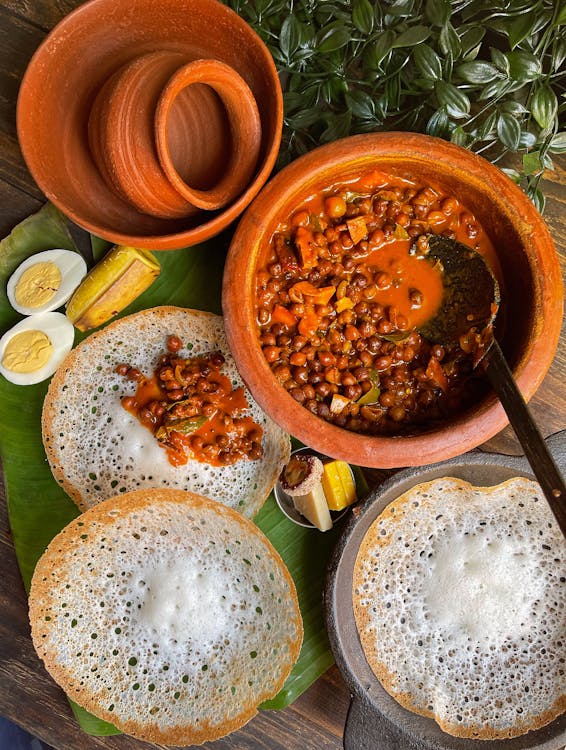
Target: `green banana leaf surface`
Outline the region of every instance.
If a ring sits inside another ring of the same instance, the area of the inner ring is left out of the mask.
[[[24,584],[28,591],[35,564],[50,541],[79,511],[53,478],[45,457],[41,436],[41,409],[49,381],[29,386],[15,386],[0,375],[0,455],[2,459],[8,504],[8,512],[17,557]],[[300,657],[281,692],[261,708],[278,709],[286,707],[327,670],[333,661],[326,634],[322,612],[322,591],[327,562],[340,530],[339,526],[324,534],[296,526],[282,514],[271,495],[254,520],[278,550],[294,578],[304,623],[304,641]],[[123,311],[124,315],[161,304],[169,304],[221,313],[221,278],[230,235],[227,233],[193,248],[157,253],[162,273],[148,290]],[[24,220],[0,244],[0,335],[23,317],[11,308],[5,292],[9,276],[25,258],[39,251],[56,247],[78,251],[69,231],[67,221],[53,205],[47,203],[40,211]],[[71,702],[76,717],[85,733],[96,735],[106,735],[118,733],[113,726],[99,720]],[[93,237],[92,253],[95,260],[103,255],[110,244]],[[86,335],[77,333],[75,344]],[[357,481],[363,483],[363,477],[358,472]]]

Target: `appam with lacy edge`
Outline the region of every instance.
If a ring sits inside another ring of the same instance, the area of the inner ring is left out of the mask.
[[[257,705],[279,693],[299,654],[303,632],[295,587],[287,568],[265,535],[250,521],[226,506],[186,491],[149,489],[131,492],[102,502],[75,519],[54,538],[35,568],[29,600],[33,643],[46,668],[71,699],[124,732],[143,740],[183,746],[217,739],[246,724],[257,712]]]
[[[458,478],[442,478],[417,485],[390,503],[368,529],[359,548],[353,571],[353,608],[358,633],[367,662],[385,690],[405,708],[435,720],[442,730],[454,736],[485,740],[515,737],[550,723],[565,710],[564,654],[566,587],[563,537],[538,484],[526,478],[514,478],[494,487],[477,488]]]
[[[245,387],[227,345],[222,317],[210,313],[169,306],[163,306],[142,311],[115,321],[87,338],[67,356],[52,380],[45,399],[42,418],[42,432],[45,451],[54,477],[82,511],[116,494],[146,487],[168,487],[187,490],[212,498],[238,510],[247,517],[253,517],[264,503],[290,453],[290,437],[262,412]],[[137,383],[115,371],[123,362],[139,370],[147,379],[152,376],[170,335],[179,337],[183,345],[177,354],[187,358],[203,356],[218,350],[225,358],[222,371],[236,388],[243,388],[249,408],[245,411],[262,430],[262,457],[255,460],[239,460],[230,465],[218,466],[190,457],[185,465],[173,465],[163,447],[148,428],[122,405],[122,399],[136,393]]]

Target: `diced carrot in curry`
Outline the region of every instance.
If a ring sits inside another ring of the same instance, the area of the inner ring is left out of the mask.
[[[289,290],[289,297],[293,302],[300,303],[307,302],[312,305],[326,305],[332,297],[336,290],[334,286],[330,286],[317,288],[308,281],[302,281],[293,285]]]
[[[356,244],[367,237],[368,232],[366,222],[364,216],[359,216],[352,219],[348,219],[346,222],[350,236],[354,244]]]
[[[297,318],[285,307],[281,305],[276,304],[273,309],[271,316],[271,323],[280,323],[288,327],[291,327],[297,323]]]
[[[305,308],[305,312],[298,325],[298,330],[300,334],[308,338],[309,338],[315,334],[318,328],[319,322],[319,318],[312,306],[308,305]]]
[[[299,259],[301,267],[306,269],[315,267],[317,264],[318,256],[317,247],[314,241],[314,237],[311,230],[303,226],[299,226],[296,231],[294,239],[295,246],[299,253]]]

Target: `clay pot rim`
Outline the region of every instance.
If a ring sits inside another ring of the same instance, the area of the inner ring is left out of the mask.
[[[496,167],[473,153],[437,138],[412,133],[390,132],[349,137],[318,148],[291,163],[268,183],[243,216],[232,240],[224,271],[222,302],[228,341],[241,375],[258,403],[273,420],[304,443],[324,454],[366,467],[385,468],[429,464],[459,455],[488,440],[508,424],[505,412],[492,393],[474,408],[442,426],[411,436],[372,437],[357,434],[327,423],[299,405],[277,381],[261,352],[257,336],[250,290],[262,228],[270,224],[271,218],[296,198],[304,197],[319,188],[331,185],[338,169],[359,165],[360,172],[379,159],[406,163],[441,163],[446,171],[453,171],[483,192],[490,191],[501,212],[511,219],[522,241],[531,268],[544,268],[544,273],[533,273],[536,283],[535,311],[528,339],[513,373],[527,401],[534,394],[551,364],[560,336],[563,295],[560,268],[551,237],[542,219],[527,196]],[[331,171],[331,178],[321,179],[325,171]],[[505,211],[505,205],[512,205],[513,211]]]
[[[162,170],[175,190],[190,204],[206,210],[219,209],[235,199],[246,187],[253,175],[259,154],[261,141],[261,121],[254,95],[245,81],[233,67],[214,59],[198,59],[181,66],[168,81],[162,91],[157,104],[154,120],[155,126],[155,141]],[[232,153],[225,172],[217,184],[206,190],[196,189],[183,179],[174,165],[169,146],[167,126],[170,113],[176,99],[184,89],[197,83],[207,85],[215,91],[225,107],[232,136]]]
[[[270,81],[274,101],[270,114],[270,130],[266,131],[265,150],[261,164],[252,182],[234,203],[196,226],[171,232],[154,234],[148,233],[143,234],[121,231],[92,220],[86,219],[59,199],[57,188],[38,183],[36,174],[42,174],[42,157],[33,151],[31,146],[23,136],[25,128],[23,114],[22,92],[30,91],[36,87],[29,82],[38,75],[44,75],[45,59],[52,57],[56,49],[77,26],[83,25],[82,16],[99,15],[105,7],[115,10],[114,0],[87,0],[64,17],[49,33],[34,52],[27,66],[21,82],[16,112],[18,140],[28,168],[44,195],[69,218],[85,230],[116,244],[127,244],[156,251],[176,250],[194,246],[215,236],[228,227],[244,210],[262,188],[272,171],[277,159],[282,136],[283,116],[283,95],[275,63],[266,45],[256,32],[230,8],[217,0],[207,0],[210,4],[222,8],[222,13],[231,17],[244,33],[254,40],[258,53],[258,58],[266,79]],[[182,0],[189,6],[188,0]]]

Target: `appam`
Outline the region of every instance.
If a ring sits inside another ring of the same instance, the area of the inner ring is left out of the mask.
[[[220,351],[226,358],[222,370],[232,381],[235,388],[244,385],[227,346],[222,317],[210,313],[168,306],[149,309],[120,319],[88,337],[67,356],[51,382],[44,403],[42,419],[42,435],[47,458],[54,477],[82,511],[116,494],[141,488],[164,487],[187,490],[210,497],[238,510],[247,517],[253,517],[265,501],[290,453],[289,436],[263,413],[247,390],[248,413],[263,429],[263,458],[254,461],[242,460],[230,466],[216,466],[190,459],[185,466],[172,466],[164,450],[149,430],[121,406],[121,398],[135,393],[136,385],[114,371],[118,364],[125,363],[138,368],[146,376],[152,375],[159,356],[166,351],[166,340],[169,335],[177,335],[185,345],[178,354],[189,357]]]
[[[261,531],[241,514],[214,501],[184,491],[151,489],[131,492],[100,503],[71,522],[52,541],[38,563],[32,581],[29,600],[33,643],[48,671],[69,696],[87,710],[137,738],[166,744],[191,745],[218,738],[245,724],[257,711],[257,705],[279,692],[301,650],[302,626],[295,586],[281,558]]]
[[[491,739],[512,738],[547,725],[566,709],[563,648],[566,568],[563,558],[563,538],[537,483],[525,478],[514,478],[494,487],[477,488],[462,479],[442,477],[413,487],[389,504],[368,528],[360,544],[353,568],[353,608],[356,626],[367,663],[386,691],[411,712],[434,718],[443,731],[460,738]]]

